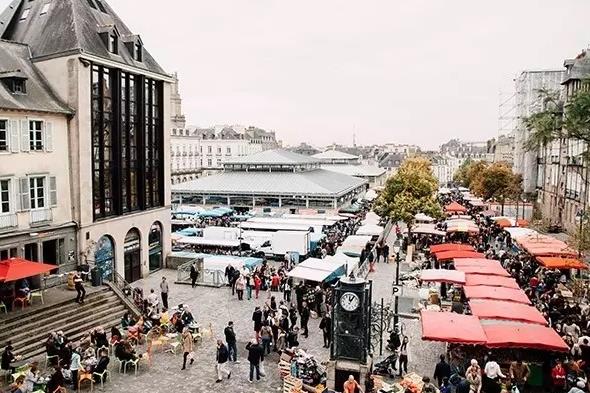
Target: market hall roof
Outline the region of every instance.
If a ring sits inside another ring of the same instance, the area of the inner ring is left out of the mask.
[[[354,155],[343,152],[336,150],[326,150],[326,151],[312,155],[311,157],[320,160],[351,160],[351,161],[360,159],[359,157]]]
[[[373,166],[363,165],[333,164],[323,164],[321,167],[327,170],[351,176],[362,177],[377,177],[386,173],[385,169]]]
[[[344,195],[367,183],[366,180],[336,173],[321,169],[316,169],[309,171],[298,172],[236,171],[226,171],[219,174],[209,176],[178,184],[172,186],[172,191],[176,193],[191,194],[255,195],[302,195],[334,197]]]
[[[55,96],[45,80],[37,70],[31,61],[29,46],[22,44],[0,40],[0,108],[5,109],[70,114],[74,111]],[[16,78],[24,80],[25,88],[25,92],[12,92],[4,82],[11,78]]]
[[[273,150],[267,150],[250,155],[237,157],[227,161],[224,163],[233,165],[237,164],[248,165],[295,165],[318,164],[319,161],[311,157],[281,149],[277,149]]]
[[[134,59],[133,44],[128,47],[126,43],[141,43],[140,37],[133,34],[108,4],[103,0],[84,1],[80,0],[38,1],[14,0],[0,16],[0,38],[17,42],[24,43],[30,45],[33,59],[57,57],[80,53],[86,53],[155,73],[168,76],[145,48],[141,45],[142,54],[141,61]],[[117,54],[110,53],[106,44],[101,35],[107,31],[116,32],[119,42]]]

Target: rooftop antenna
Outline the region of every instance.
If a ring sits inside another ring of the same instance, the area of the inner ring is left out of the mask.
[[[356,147],[356,135],[355,130],[356,132],[356,127],[353,123],[353,147]]]

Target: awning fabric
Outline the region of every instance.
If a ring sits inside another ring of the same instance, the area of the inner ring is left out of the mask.
[[[422,281],[431,282],[442,282],[463,285],[465,284],[465,273],[456,270],[438,269],[426,269],[421,271],[420,278]]]
[[[465,274],[465,285],[470,286],[482,286],[501,287],[517,289],[521,289],[513,278],[494,275],[472,274]]]
[[[477,266],[469,265],[461,265],[459,266],[455,265],[455,269],[463,272],[467,274],[479,274],[484,275],[497,276],[510,277],[510,275],[502,266],[497,264],[492,263],[488,265],[481,265]]]
[[[430,245],[430,252],[433,253],[448,251],[456,251],[460,250],[465,251],[474,251],[473,245],[465,244],[449,243],[446,243],[442,244]]]
[[[454,201],[446,206],[445,207],[445,211],[448,212],[452,213],[455,212],[466,212],[467,210],[465,207]]]
[[[483,266],[496,265],[501,267],[500,261],[496,260],[481,258],[459,258],[453,261],[455,268],[462,266]]]
[[[425,234],[427,234],[439,236],[446,236],[446,232],[444,231],[438,230],[436,229],[434,224],[416,224],[411,230],[412,233]]]
[[[434,220],[435,219],[423,213],[419,213],[415,215],[415,219],[416,221],[433,222]]]
[[[506,218],[501,218],[497,220],[495,220],[495,224],[502,228],[515,226],[513,222],[510,219]]]
[[[463,289],[467,298],[470,299],[481,299],[500,300],[516,302],[517,303],[530,304],[530,301],[523,291],[519,289],[485,286],[464,286]]]
[[[588,266],[583,262],[578,259],[571,258],[549,257],[537,257],[538,262],[545,267],[553,269],[588,269]]]
[[[487,340],[485,334],[478,318],[474,316],[448,312],[421,311],[422,340],[439,341],[466,344],[485,344]]]
[[[34,262],[19,258],[11,258],[7,260],[0,261],[0,282],[9,282],[42,274],[50,272],[50,271],[58,268],[58,266],[50,264],[46,264],[38,262]]]
[[[522,322],[538,324],[545,326],[547,325],[547,321],[539,311],[535,307],[528,305],[519,303],[493,300],[483,300],[476,299],[468,301],[471,309],[472,315],[479,317],[481,319],[493,319],[517,321]]]
[[[378,236],[382,234],[384,230],[384,228],[378,225],[374,224],[364,224],[358,229],[356,233],[357,235],[361,235]]]
[[[486,256],[482,253],[479,253],[474,251],[460,250],[453,250],[447,251],[438,252],[434,254],[438,261],[449,260],[457,258],[483,258]]]
[[[566,243],[550,236],[537,233],[523,236],[513,236],[516,243],[523,249],[533,256],[537,257],[540,256],[558,256],[576,258],[577,256],[577,252],[569,247]]]
[[[498,215],[497,214],[497,212],[493,210],[485,210],[481,212],[482,215],[486,217],[490,217]]]
[[[570,349],[567,345],[554,329],[536,324],[508,324],[504,323],[492,324],[483,323],[483,329],[487,338],[487,346],[491,348],[529,348],[542,350],[566,352]]]

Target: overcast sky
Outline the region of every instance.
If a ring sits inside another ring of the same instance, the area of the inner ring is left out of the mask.
[[[485,2],[469,0],[414,0],[410,1],[306,0],[289,1],[269,0],[169,0],[109,0],[111,5],[133,31],[141,35],[146,47],[167,71],[179,73],[185,113],[189,124],[204,126],[219,124],[253,125],[274,130],[286,144],[296,144],[303,141],[319,146],[333,142],[351,144],[353,132],[359,144],[394,142],[415,143],[428,148],[435,147],[449,139],[484,140],[498,134],[498,106],[500,90],[510,91],[513,77],[523,69],[561,68],[564,59],[575,56],[590,43],[587,15],[590,11],[590,0],[498,0]],[[0,0],[2,8],[9,0]]]

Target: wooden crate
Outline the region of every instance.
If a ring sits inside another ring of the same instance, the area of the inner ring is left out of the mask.
[[[281,360],[278,365],[280,377],[283,379],[286,377],[291,375],[291,366],[290,362],[287,362],[283,360]]]
[[[290,375],[289,375],[284,378],[283,383],[283,393],[297,393],[302,391],[302,385],[303,387],[302,380],[301,380]]]

